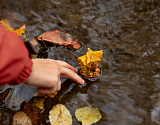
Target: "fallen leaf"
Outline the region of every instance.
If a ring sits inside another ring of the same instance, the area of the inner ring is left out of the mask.
[[[102,115],[100,113],[99,109],[97,107],[93,107],[91,104],[90,106],[84,107],[76,110],[75,115],[78,120],[78,121],[82,122],[82,125],[90,125],[99,121],[102,117]]]
[[[25,32],[26,26],[24,25],[23,24],[20,28],[15,30],[14,32],[19,36],[24,35],[25,37]]]
[[[13,117],[13,120],[12,124],[15,125],[32,125],[31,119],[27,116],[27,114],[21,111],[17,112]]]
[[[95,62],[100,62],[101,60],[102,55],[103,51],[104,50],[96,51],[92,51],[89,47],[88,50],[86,54],[87,56],[87,64]]]
[[[44,104],[43,104],[45,100],[46,99],[42,98],[37,99],[39,98],[34,98],[33,101],[32,106],[35,106],[42,110],[43,108],[44,110]]]
[[[41,34],[43,35],[41,35],[36,38],[40,41],[44,41],[59,45],[60,46],[67,46],[69,48],[79,49],[81,47],[79,43],[77,43],[79,42],[75,40],[70,34],[58,31],[59,30],[53,30],[55,31],[51,31]]]
[[[40,115],[40,113],[41,109],[40,109],[36,106],[31,105],[33,104],[32,100],[31,102],[28,102],[24,104],[23,110],[26,114],[27,112],[27,114],[31,119],[31,120],[34,125],[39,125]]]
[[[35,59],[38,58],[38,55],[34,54],[31,54],[31,59]]]
[[[22,37],[23,35],[23,38],[26,38],[25,33],[25,27],[26,29],[25,25],[21,26],[19,29],[15,29],[15,30],[10,26],[6,19],[2,20],[0,20],[0,23],[6,30],[11,31],[16,33],[17,35]]]
[[[80,74],[85,77],[90,78],[98,77],[100,74],[101,73],[99,68],[95,68],[97,69],[94,71],[85,70],[85,71],[80,70]],[[92,80],[90,79],[88,79],[88,80]],[[94,81],[97,79],[94,80],[92,79]]]
[[[9,24],[5,18],[4,20],[0,20],[0,23],[6,30],[14,32],[14,30]]]
[[[31,42],[35,47],[37,45],[37,41],[36,38],[33,38]]]
[[[86,55],[84,55],[78,58],[77,59],[81,67],[81,73],[83,76],[90,77],[96,77],[98,76],[94,74],[96,73],[97,75],[97,71],[99,68],[97,70],[98,65],[100,62],[102,57],[103,51],[104,50],[96,51],[92,51],[89,47],[87,52]],[[100,72],[99,73],[100,75]]]
[[[49,113],[49,120],[51,124],[52,125],[72,125],[72,117],[69,111],[65,106],[61,104],[57,104],[57,105],[53,107],[51,111]]]
[[[152,15],[156,13],[158,11],[156,9],[154,10],[146,13]]]
[[[49,98],[54,98],[57,94],[57,92],[56,92],[52,94],[47,94],[43,97],[48,98],[51,97]]]

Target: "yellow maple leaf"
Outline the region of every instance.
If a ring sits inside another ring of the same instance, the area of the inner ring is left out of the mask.
[[[91,104],[90,106],[84,107],[76,110],[75,115],[78,120],[78,121],[82,122],[82,125],[90,125],[99,121],[102,117],[102,115],[100,113],[99,109],[97,107],[93,107]]]
[[[86,54],[87,55],[84,55],[80,57],[77,58],[78,61],[81,67],[82,72],[83,70],[83,75],[85,76],[89,75],[87,76],[90,76],[94,75],[94,72],[98,66],[98,65],[100,62],[102,57],[103,51],[103,50],[96,51],[92,51],[89,47],[88,50]]]
[[[13,32],[14,32],[19,36],[23,36],[21,37],[26,38],[25,34],[25,30],[26,26],[24,25],[19,28],[14,30],[9,24],[7,20],[5,19],[1,20],[0,19],[0,24],[7,30]]]
[[[35,106],[42,110],[43,108],[44,110],[44,104],[43,104],[45,100],[44,98],[39,98],[41,99],[34,98],[33,101],[32,106]]]
[[[69,111],[65,106],[61,104],[57,104],[57,105],[53,107],[51,111],[49,113],[49,120],[51,124],[52,125],[72,125],[72,117]]]

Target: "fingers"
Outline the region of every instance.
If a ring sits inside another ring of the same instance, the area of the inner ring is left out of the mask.
[[[57,60],[55,60],[57,64],[61,66],[69,69],[75,71],[73,72],[77,72],[77,69],[72,66],[69,64],[63,61]]]
[[[64,67],[60,67],[61,78],[63,75],[63,77],[71,79],[81,85],[85,84],[84,83],[84,80],[76,74],[76,73],[69,69]]]
[[[51,91],[50,88],[37,88],[37,91],[38,93],[43,95],[44,94],[51,94],[53,92],[54,94],[54,91]]]
[[[59,82],[56,84],[58,84],[56,89],[56,87],[44,88],[41,87],[37,88],[37,91],[38,93],[43,95],[44,94],[52,94],[60,90],[61,88],[61,81],[59,79]]]

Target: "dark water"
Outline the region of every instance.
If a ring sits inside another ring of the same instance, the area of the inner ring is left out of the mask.
[[[49,58],[63,60],[71,64],[76,67],[78,63],[76,58],[86,53],[88,47],[94,50],[102,50],[104,51],[102,60],[99,66],[102,70],[102,75],[99,80],[92,82],[86,80],[85,86],[79,86],[69,80],[62,84],[62,90],[60,91],[62,98],[62,102],[70,111],[73,117],[73,125],[81,125],[76,119],[74,115],[75,110],[84,106],[93,105],[99,108],[103,117],[96,125],[160,125],[160,44],[160,4],[159,0],[9,0],[7,1],[1,1],[0,17],[9,19],[14,22],[14,27],[17,27],[24,23],[26,24],[27,37],[29,40],[45,32],[57,29],[71,34],[83,46],[78,50],[70,50],[64,47],[49,46],[45,49],[42,47],[40,56],[44,58]],[[9,124],[15,111],[4,107],[5,103],[4,101],[0,109],[3,115],[0,118],[1,124],[5,125]],[[41,124],[47,124],[44,119],[42,116]],[[41,114],[47,112],[47,110]]]

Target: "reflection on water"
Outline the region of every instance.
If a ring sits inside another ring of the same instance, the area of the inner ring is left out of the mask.
[[[9,0],[0,2],[0,17],[10,19],[14,27],[18,27],[24,22],[27,26],[27,38],[30,40],[44,32],[57,29],[71,34],[74,38],[78,40],[83,47],[78,50],[69,50],[64,47],[49,46],[41,52],[40,56],[44,58],[48,58],[64,60],[76,67],[78,64],[76,58],[83,55],[87,50],[88,47],[94,50],[98,50],[102,49],[104,51],[102,60],[100,64],[103,73],[101,79],[94,82],[86,81],[87,89],[80,89],[86,86],[79,87],[74,84],[69,87],[68,89],[76,91],[68,100],[64,102],[68,109],[70,110],[73,117],[73,125],[81,125],[76,119],[73,112],[78,108],[92,104],[100,109],[103,117],[96,125],[155,125],[160,124],[160,117],[159,119],[160,109],[159,97],[160,93],[160,55],[159,57],[160,49],[160,11],[159,7],[160,3],[158,0],[84,0],[25,0]],[[10,124],[3,119],[11,120],[12,112],[9,116],[8,111],[0,121],[4,124]],[[1,110],[5,111],[6,110],[3,106]]]

